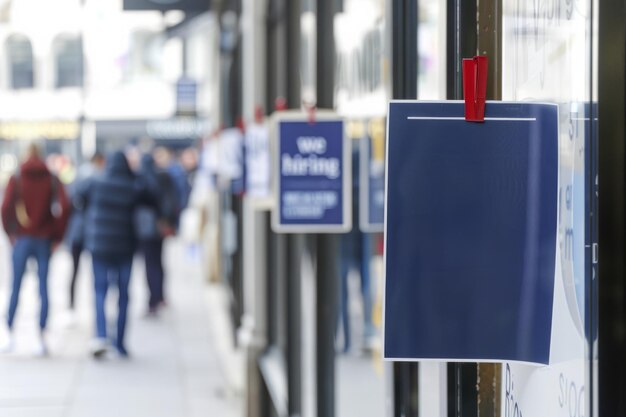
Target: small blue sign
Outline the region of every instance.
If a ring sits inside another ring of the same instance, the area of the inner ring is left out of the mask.
[[[197,83],[195,80],[188,78],[180,78],[176,84],[177,113],[180,114],[196,114],[197,92]]]
[[[558,105],[550,104],[488,102],[484,124],[464,121],[464,104],[460,102],[391,102],[388,125],[385,266],[384,357],[389,360],[498,361],[517,361],[542,364],[549,364],[557,251],[559,183]]]
[[[385,189],[385,131],[383,119],[374,119],[369,122],[368,134],[361,140],[360,159],[360,211],[359,215],[361,231],[367,233],[378,233],[383,231],[384,227]]]
[[[343,232],[351,229],[351,198],[349,193],[350,181],[350,164],[344,132],[344,123],[341,119],[316,116],[314,123],[309,121],[306,114],[282,114],[277,120],[276,129],[276,156],[275,163],[277,167],[276,208],[273,219],[273,227],[276,232],[315,233]]]

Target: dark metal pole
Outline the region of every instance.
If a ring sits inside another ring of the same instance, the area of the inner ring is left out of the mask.
[[[286,67],[287,95],[287,107],[291,109],[299,109],[301,106],[301,89],[300,68],[301,56],[300,58],[301,30],[301,15],[302,13],[301,0],[285,0],[287,33],[286,40],[286,54],[287,58]]]
[[[287,270],[288,274],[287,289],[287,345],[288,391],[288,410],[289,416],[300,416],[302,412],[302,308],[301,292],[302,272],[301,262],[305,248],[303,235],[287,235]],[[286,0],[284,4],[286,24],[286,60],[285,64],[287,93],[286,93],[287,107],[291,109],[300,109],[301,93],[300,72],[301,4],[300,0]]]
[[[462,83],[462,72],[461,67],[462,59],[472,57],[477,54],[478,43],[477,28],[477,1],[448,0],[447,7],[447,54],[447,98],[459,100],[463,98]],[[450,363],[448,367],[448,417],[473,417],[478,415],[478,393],[476,388],[478,375],[478,364],[466,363]]]
[[[322,417],[335,417],[335,326],[337,319],[338,293],[338,266],[337,253],[339,245],[337,235],[326,234],[317,236],[317,349],[317,416]]]
[[[392,4],[392,95],[394,99],[417,99],[418,49],[417,27],[418,23],[418,7],[417,0],[394,0]],[[418,363],[395,363],[393,369],[394,417],[414,417],[418,415]]]
[[[269,114],[275,106],[275,100],[279,97],[283,97],[287,94],[286,71],[287,66],[285,57],[287,49],[286,44],[287,33],[286,30],[286,0],[268,0],[267,21],[267,67],[266,71],[267,83],[267,97],[266,108]]]
[[[394,0],[392,7],[392,81],[393,89],[392,93],[394,99],[417,99],[418,54],[418,34],[417,30],[418,22],[418,15],[417,0]]]
[[[304,248],[303,241],[303,235],[287,235],[287,304],[288,308],[287,317],[287,352],[288,394],[288,410],[289,416],[300,416],[302,408],[302,352],[301,329],[302,325],[301,302],[301,261]]]
[[[476,29],[477,25],[476,18],[477,9],[475,1],[447,0],[447,7],[447,99],[463,99],[462,86],[462,76],[461,63],[463,58],[469,58],[476,55],[478,42]]]
[[[624,276],[626,272],[625,243],[624,232],[626,212],[624,197],[626,186],[625,148],[626,128],[625,118],[626,110],[626,34],[624,23],[626,16],[626,6],[622,0],[607,0],[599,2],[599,60],[598,64],[599,168],[599,278],[599,339],[598,344],[599,366],[598,370],[599,416],[626,416],[626,365],[626,286]]]
[[[317,412],[319,417],[333,417],[335,413],[335,331],[338,307],[339,273],[337,254],[338,248],[338,236],[330,234],[317,235],[317,337],[318,341],[317,352]],[[317,42],[316,82],[317,108],[334,109],[335,42],[334,37],[334,18],[336,11],[336,0],[317,0],[316,38]]]
[[[317,85],[316,91],[317,97],[317,107],[330,109],[334,108],[335,51],[334,28],[334,18],[336,11],[336,0],[317,0],[317,7],[316,35],[317,45],[316,75]]]
[[[276,99],[278,95],[278,89],[276,80],[277,62],[278,49],[276,43],[276,35],[278,23],[278,18],[279,14],[276,0],[268,0],[266,12],[266,30],[267,54],[265,63],[266,67],[265,75],[267,91],[265,105],[266,113],[269,114],[273,111]]]

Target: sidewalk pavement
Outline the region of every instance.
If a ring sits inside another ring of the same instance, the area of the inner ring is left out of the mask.
[[[186,417],[205,416],[237,417],[242,415],[243,403],[240,391],[232,388],[240,386],[239,369],[220,359],[218,353],[230,335],[224,326],[215,324],[213,311],[223,307],[209,305],[219,299],[223,290],[202,281],[197,262],[190,258],[181,244],[175,241],[166,245],[167,290],[168,306],[157,318],[145,318],[147,299],[143,262],[135,262],[131,287],[131,301],[128,328],[128,348],[132,356],[129,360],[110,358],[96,362],[88,353],[93,331],[93,284],[89,256],[83,256],[77,288],[77,312],[72,321],[66,310],[71,259],[66,251],[59,251],[53,256],[49,279],[50,303],[49,329],[47,338],[51,356],[46,358],[35,358],[32,353],[36,340],[39,305],[36,278],[32,267],[23,283],[15,329],[15,349],[13,353],[0,355],[0,417]],[[5,238],[0,236],[0,321],[0,341],[6,336],[4,323],[11,282],[10,252]],[[116,314],[116,293],[111,290],[106,311]]]

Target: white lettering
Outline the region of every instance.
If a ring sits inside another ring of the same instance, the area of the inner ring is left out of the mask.
[[[572,380],[570,381],[562,372],[559,376],[560,395],[559,393],[559,405],[562,410],[566,411],[569,417],[584,417],[584,407],[585,389],[584,385],[579,386]]]
[[[300,155],[296,155],[292,156],[286,153],[282,155],[282,168],[281,166],[282,175],[287,176],[325,176],[331,179],[335,179],[339,177],[340,173],[340,162],[338,158],[327,158],[319,157],[314,154],[304,157]]]
[[[311,137],[303,136],[296,139],[298,149],[300,153],[305,154],[316,154],[320,155],[325,153],[327,148],[327,142],[325,138],[321,137]]]
[[[337,206],[339,202],[338,193],[330,191],[320,191],[316,192],[285,192],[282,197],[283,208],[282,212],[285,219],[318,219],[322,218],[326,210],[331,209]]]

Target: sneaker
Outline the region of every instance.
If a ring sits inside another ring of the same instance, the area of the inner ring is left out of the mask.
[[[158,310],[156,307],[152,307],[148,309],[144,315],[144,318],[149,319],[154,319],[158,317]]]
[[[106,354],[108,350],[108,344],[106,339],[98,338],[97,338],[93,340],[91,349],[91,353],[92,355],[95,359],[99,359],[103,358]]]
[[[118,357],[122,359],[127,359],[130,357],[129,353],[124,346],[116,346],[116,352]]]
[[[8,336],[6,340],[1,344],[0,345],[0,353],[10,353],[14,350],[14,345],[12,336]]]
[[[47,345],[44,340],[43,338],[40,338],[35,348],[34,352],[33,352],[36,357],[46,357],[49,355],[49,351]]]
[[[66,328],[72,328],[76,327],[77,323],[77,318],[75,313],[73,309],[69,309],[71,310],[67,310],[61,317],[61,319],[62,325]]]
[[[130,355],[126,349],[122,344],[118,344],[117,340],[113,339],[111,341],[111,345],[114,349],[114,353],[117,358],[122,359],[128,359]]]

